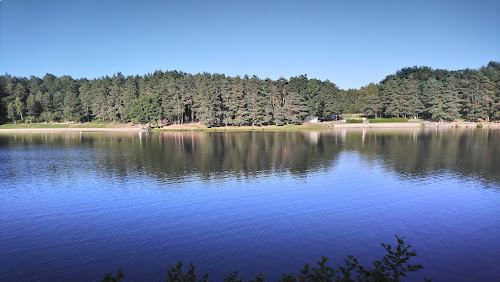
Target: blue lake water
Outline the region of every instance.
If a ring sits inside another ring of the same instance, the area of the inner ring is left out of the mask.
[[[413,263],[423,264],[424,270],[409,275],[408,281],[423,281],[424,277],[440,281],[500,281],[500,129],[413,129],[400,131],[374,130],[334,130],[317,132],[125,133],[0,133],[0,281],[50,281],[97,280],[121,267],[128,281],[166,279],[166,270],[178,260],[194,262],[198,273],[210,272],[210,280],[219,281],[234,269],[247,279],[255,277],[259,271],[266,272],[266,281],[277,281],[283,272],[297,272],[306,262],[315,263],[325,256],[331,259],[331,265],[339,265],[346,255],[353,255],[366,264],[383,256],[385,252],[379,243],[397,244],[394,235],[402,236],[418,251]]]

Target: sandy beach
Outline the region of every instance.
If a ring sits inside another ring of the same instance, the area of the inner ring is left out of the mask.
[[[126,132],[139,131],[138,127],[134,128],[32,128],[10,129],[0,129],[0,133],[21,132],[29,133],[30,132],[36,133],[41,132]]]
[[[325,129],[368,128],[389,128],[398,129],[426,127],[448,127],[471,128],[476,128],[478,123],[466,122],[451,122],[447,123],[433,122],[383,123],[342,123],[327,122],[318,124],[308,123],[290,128],[290,130],[320,130]],[[130,132],[147,131],[146,127],[128,124],[123,126],[111,127],[58,127],[34,128],[0,128],[0,133],[17,133],[66,132]],[[230,126],[213,128],[209,128],[199,123],[192,124],[177,124],[161,127],[159,131],[247,131],[257,131],[261,130],[266,131],[285,131],[288,129],[283,127],[269,126],[256,127],[248,126],[240,127]],[[500,124],[487,123],[489,124],[482,124],[483,128],[500,128]]]

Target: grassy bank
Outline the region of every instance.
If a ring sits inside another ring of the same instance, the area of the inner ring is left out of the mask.
[[[167,126],[160,128],[151,129],[151,132],[223,132],[266,131],[270,132],[277,131],[314,131],[337,128],[378,128],[382,127],[389,128],[413,128],[416,126],[424,126],[422,120],[416,120],[395,122],[391,118],[392,122],[382,122],[383,119],[376,119],[381,121],[377,122],[363,123],[354,123],[348,122],[344,123],[336,122],[325,122],[318,124],[307,123],[302,125],[289,125],[277,126],[273,125],[267,126],[247,126],[207,127],[200,123],[176,124]],[[0,125],[0,132],[16,131],[17,132],[30,132],[41,131],[46,132],[52,130],[60,132],[63,131],[128,131],[139,130],[138,126],[131,123],[124,124],[118,123],[89,123],[77,124],[55,123],[34,123],[32,124],[8,124]],[[496,123],[465,123],[461,122],[441,123],[428,123],[425,126],[470,127],[500,128],[500,124]],[[143,124],[142,129],[146,129]]]
[[[363,123],[363,120],[361,119],[348,119],[347,118],[346,123]]]
[[[0,125],[0,129],[49,129],[72,128],[114,128],[131,127],[131,124],[123,124],[111,122],[112,123],[85,123],[81,124],[77,123],[39,123],[23,124],[25,123],[17,124],[6,124]]]
[[[380,123],[397,122],[408,122],[408,119],[404,118],[378,118],[376,119],[369,119],[369,122],[372,123]]]
[[[43,129],[50,128],[69,128],[71,124],[52,124],[48,123],[46,124],[38,123],[35,123],[31,124],[6,124],[0,125],[0,129],[24,129],[43,128]]]

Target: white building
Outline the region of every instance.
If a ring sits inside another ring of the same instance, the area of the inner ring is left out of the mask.
[[[319,122],[318,117],[309,116],[305,118],[304,122],[307,123],[317,123]]]

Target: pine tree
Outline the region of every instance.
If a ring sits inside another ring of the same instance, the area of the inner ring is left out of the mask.
[[[123,75],[119,72],[113,76],[110,82],[110,86],[108,99],[107,104],[109,105],[108,110],[108,115],[112,121],[117,121],[124,122],[124,117],[126,109],[124,103],[124,87],[125,79]]]
[[[80,99],[75,92],[71,91],[68,91],[65,96],[64,99],[63,113],[65,118],[75,121],[80,121],[82,115],[81,114],[81,104]]]
[[[78,90],[80,95],[79,96],[81,104],[82,114],[82,119],[85,121],[89,122],[91,118],[92,114],[91,107],[92,109],[92,101],[94,97],[92,95],[90,82],[87,80],[83,80]]]
[[[234,115],[234,119],[233,124],[237,126],[242,126],[250,124],[250,119],[248,101],[248,95],[246,86],[246,82],[248,82],[248,75],[243,80],[238,76],[235,80],[233,84],[233,92],[235,97],[234,102],[234,106],[233,110],[235,110]]]
[[[108,114],[109,112],[108,100],[107,98],[109,91],[109,80],[105,78],[98,79],[100,80],[95,80],[92,84],[91,90],[94,95],[94,98],[92,102],[92,113],[96,119],[109,120]]]
[[[416,82],[413,78],[412,74],[411,73],[408,79],[406,79],[405,86],[406,95],[408,96],[408,107],[407,114],[411,117],[413,117],[418,118],[420,114],[424,111],[424,105],[420,97],[421,96]]]
[[[441,121],[446,120],[451,120],[451,117],[447,111],[447,104],[446,93],[442,82],[438,81],[433,78],[429,79],[424,88],[424,95],[427,99],[427,111],[430,115],[433,120],[437,120]]]
[[[293,92],[288,92],[285,98],[285,103],[284,107],[285,117],[287,123],[296,124],[301,124],[308,115],[308,107],[306,103],[304,98],[297,94]]]
[[[134,123],[149,123],[149,127],[151,127],[151,124],[157,124],[159,119],[161,118],[161,114],[162,110],[161,106],[156,97],[148,96],[144,95],[140,95],[139,98],[132,101],[130,115]]]
[[[288,83],[285,79],[281,77],[273,84],[270,91],[271,97],[272,114],[273,118],[272,123],[276,125],[282,125],[286,122],[284,105],[285,103],[285,98],[289,91],[289,87]]]
[[[461,103],[460,92],[459,94],[458,84],[455,78],[450,74],[444,81],[443,85],[445,105],[445,110],[447,114],[449,120],[454,120],[460,118]]]
[[[388,80],[385,84],[381,86],[383,90],[383,102],[385,110],[385,115],[389,115],[395,117],[399,117],[401,114],[401,99],[398,87],[396,78]]]
[[[382,102],[381,102],[379,97],[377,96],[369,96],[366,101],[366,103],[365,107],[363,111],[365,115],[373,116],[376,118],[378,117],[382,110]]]
[[[35,121],[36,123],[36,118],[38,117],[39,111],[39,104],[36,100],[35,95],[31,94],[27,97],[26,102],[26,109],[27,113],[29,116],[33,116],[35,119],[34,123]]]
[[[130,121],[130,110],[132,102],[132,101],[138,97],[138,91],[137,87],[136,78],[132,76],[128,76],[125,81],[123,92],[123,101],[122,117],[123,121]]]

